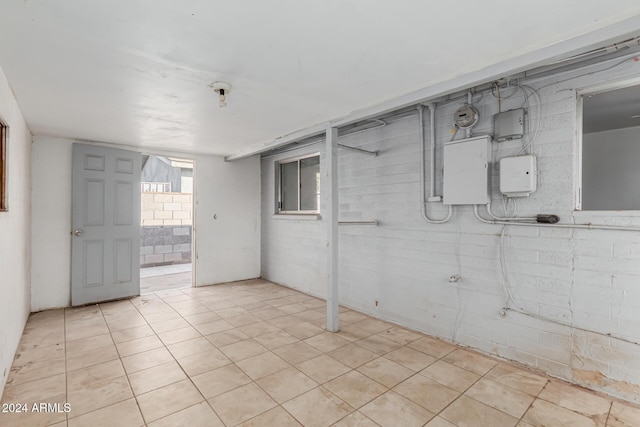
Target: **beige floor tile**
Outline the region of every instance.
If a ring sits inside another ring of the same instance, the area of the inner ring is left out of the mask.
[[[426,377],[419,375],[414,375],[396,386],[393,390],[423,407],[434,413],[438,413],[461,395],[460,393]]]
[[[359,367],[357,370],[375,381],[389,388],[393,387],[411,376],[415,374],[415,372],[383,357],[380,357]]]
[[[394,326],[379,333],[378,335],[386,339],[397,343],[398,344],[403,346],[424,337],[425,335],[418,332],[413,331],[398,326]]]
[[[322,384],[335,378],[351,370],[349,367],[326,355],[322,355],[296,365],[296,367],[306,375],[318,383]]]
[[[67,365],[67,371],[72,371],[86,367],[117,359],[119,356],[115,346],[111,345],[112,346],[103,347],[72,355],[67,355],[66,363]]]
[[[69,417],[74,417],[132,398],[133,394],[129,385],[130,384],[125,376],[89,384],[82,388],[68,391],[68,401],[71,406],[71,410]]]
[[[276,402],[256,385],[251,383],[220,395],[209,400],[210,404],[226,425],[235,425],[259,415],[268,410],[277,406]]]
[[[254,339],[267,348],[271,350],[293,343],[298,342],[297,338],[289,334],[284,331],[278,329],[277,331],[269,333],[264,335],[256,336]]]
[[[298,319],[297,323],[283,328],[286,332],[292,335],[301,340],[303,340],[322,333],[326,331],[325,330],[308,322],[300,321]]]
[[[439,415],[443,418],[457,425],[462,426],[466,425],[477,427],[513,427],[518,423],[518,419],[497,410],[466,396],[461,396],[444,410]],[[551,424],[560,426],[563,424]]]
[[[131,386],[135,395],[137,396],[182,380],[187,378],[185,374],[178,363],[174,361],[169,362],[128,375]]]
[[[153,313],[144,313],[144,318],[147,323],[152,324],[157,324],[175,320],[181,319],[181,315],[169,307],[166,307],[165,309],[152,312]]]
[[[368,362],[377,358],[377,354],[360,346],[351,343],[327,353],[328,355],[354,369]]]
[[[60,343],[49,346],[41,347],[29,350],[19,351],[15,354],[12,367],[21,367],[27,365],[53,359],[64,358],[65,356],[65,347],[64,343]]]
[[[18,348],[19,353],[23,351],[65,343],[64,328],[55,326],[44,326],[41,328],[25,329]]]
[[[213,350],[215,348],[206,338],[202,337],[199,337],[192,339],[173,344],[167,346],[168,349],[175,358],[179,359],[199,353]]]
[[[359,410],[364,414],[382,427],[393,427],[400,426],[407,427],[422,426],[434,416],[434,414],[400,395],[391,391],[382,395]]]
[[[455,350],[456,346],[452,344],[433,338],[429,337],[423,337],[407,345],[414,349],[422,352],[433,357],[440,358]]]
[[[110,334],[108,332],[103,334],[66,342],[66,352],[67,356],[92,350],[104,347],[113,346],[114,344]]]
[[[229,391],[241,386],[245,385],[251,382],[250,378],[236,366],[232,364],[192,377],[193,382],[204,396],[208,399]]]
[[[202,402],[193,406],[192,406],[160,419],[149,424],[149,427],[174,427],[178,426],[191,427],[224,427],[224,425],[215,412],[211,408],[207,402]]]
[[[560,426],[565,427],[598,427],[598,423],[590,418],[551,403],[541,399],[537,399],[525,414],[522,420],[536,427]]]
[[[437,359],[418,351],[405,346],[384,355],[384,357],[410,369],[417,372],[423,369],[437,361]]]
[[[215,313],[219,316],[223,318],[235,317],[236,316],[241,315],[249,313],[248,312],[242,308],[235,306],[234,307],[230,307],[217,310],[215,310]]]
[[[132,340],[149,336],[156,335],[152,328],[148,325],[144,325],[136,327],[113,332],[112,335],[113,340],[116,344]]]
[[[273,350],[273,352],[291,364],[297,364],[316,357],[322,354],[319,351],[303,342],[296,342]]]
[[[140,409],[147,423],[154,421],[194,405],[203,401],[203,397],[189,380],[184,380],[142,395],[137,398]]]
[[[379,425],[368,418],[360,412],[357,411],[352,413],[333,425],[333,427],[379,427]]]
[[[326,321],[326,312],[323,310],[320,312],[312,309],[297,313],[292,316],[294,316],[302,321],[305,321],[310,323],[315,324],[319,321]]]
[[[607,427],[631,427],[637,424],[640,419],[640,408],[628,406],[617,401],[613,403],[607,422]]]
[[[255,316],[263,320],[269,320],[288,315],[289,313],[281,309],[275,308],[270,308],[266,309],[253,312]]]
[[[217,349],[213,349],[208,351],[195,354],[178,360],[181,366],[187,374],[192,377],[229,364],[233,363]]]
[[[241,341],[251,338],[239,329],[231,329],[229,330],[220,332],[209,335],[205,337],[214,345],[219,348],[220,347]]]
[[[221,320],[219,316],[213,312],[209,311],[191,315],[189,315],[184,317],[185,320],[192,325],[196,325],[210,322],[217,320]]]
[[[65,373],[18,385],[6,386],[3,393],[2,398],[2,403],[8,403],[25,402],[29,403],[44,402],[52,402],[51,398],[55,396],[65,395],[66,391],[66,384]]]
[[[361,339],[354,343],[365,348],[375,353],[380,356],[384,355],[401,347],[401,345],[389,340],[378,334]]]
[[[172,330],[166,332],[162,332],[158,334],[159,337],[165,345],[169,345],[185,341],[196,338],[201,337],[201,333],[194,328],[190,326],[189,327]]]
[[[547,384],[538,397],[539,398],[594,419],[600,425],[604,425],[611,407],[611,401],[602,397],[555,380],[551,380]]]
[[[425,427],[458,427],[454,424],[453,424],[446,420],[438,416],[437,416],[425,425]]]
[[[94,383],[106,381],[127,375],[119,358],[111,361],[105,362],[76,370],[67,373],[67,387],[69,392],[82,390]]]
[[[350,324],[346,325],[341,325],[339,330],[338,335],[352,342],[362,339],[375,334],[364,329],[354,326],[356,324]]]
[[[171,354],[165,347],[155,349],[125,357],[121,359],[126,372],[129,374],[163,364],[173,360],[173,356]]]
[[[230,359],[235,362],[246,359],[248,358],[268,351],[267,349],[256,341],[252,339],[246,339],[248,340],[241,341],[221,347],[220,346],[220,350]]]
[[[7,382],[7,386],[20,384],[56,375],[65,373],[66,366],[65,357],[59,357],[61,358],[50,359],[24,364],[19,366],[13,365],[10,370]]]
[[[78,417],[69,419],[68,426],[71,427],[133,427],[144,426],[145,424],[135,399],[130,399],[105,407]]]
[[[326,383],[324,387],[339,397],[354,408],[359,408],[377,397],[387,391],[386,387],[372,380],[366,376],[356,371],[351,371],[339,377]]]
[[[141,338],[116,344],[120,357],[124,357],[135,354],[140,353],[153,349],[163,347],[163,343],[158,337],[154,336],[149,336]]]
[[[220,319],[202,323],[193,326],[203,335],[209,335],[224,331],[232,330],[236,327],[224,319]]]
[[[322,387],[318,387],[291,400],[283,404],[283,407],[297,419],[300,423],[306,427],[324,427],[329,426],[341,419],[353,411],[353,408],[330,392]]]
[[[457,349],[443,357],[443,360],[460,367],[481,375],[485,374],[497,365],[497,361],[469,350],[461,349]]]
[[[486,374],[486,378],[490,379],[513,388],[535,396],[537,396],[544,387],[548,380],[546,378],[524,369],[519,368],[505,363],[500,363]]]
[[[186,316],[208,312],[211,310],[202,304],[198,303],[194,301],[183,301],[177,303],[171,304],[174,310],[182,316]]]
[[[258,380],[256,383],[274,399],[280,403],[287,401],[312,389],[319,385],[296,368],[291,367]]]
[[[66,341],[76,340],[95,336],[110,333],[110,331],[107,326],[104,320],[101,324],[88,326],[80,327],[73,329],[66,328],[65,335]]]
[[[250,313],[240,315],[225,318],[228,322],[236,327],[240,327],[264,321]]]
[[[301,304],[297,303],[292,303],[294,304],[289,304],[283,305],[278,307],[278,311],[279,310],[286,313],[287,314],[294,314],[308,310],[308,308]]]
[[[351,342],[341,337],[336,334],[329,332],[325,332],[304,340],[305,343],[315,348],[321,352],[326,353],[332,351],[336,349],[345,346]]]
[[[240,330],[250,337],[255,338],[264,335],[276,332],[283,332],[278,328],[272,324],[265,321],[260,321],[248,325],[239,327]]]
[[[523,392],[515,390],[488,379],[482,378],[471,387],[465,394],[483,403],[517,418],[521,418],[534,400],[534,397]]]
[[[288,413],[280,407],[276,407],[255,417],[239,425],[239,427],[275,427],[273,426],[282,427],[302,427],[302,425],[298,422]]]
[[[448,363],[440,360],[421,371],[420,374],[428,377],[450,388],[460,392],[464,392],[467,389],[481,377],[476,374]]]
[[[67,427],[65,412],[26,412],[17,413],[13,412],[7,413],[0,412],[0,425],[3,427],[35,427],[54,426]],[[60,403],[61,407],[66,402],[65,395],[61,395],[53,399],[46,400],[47,403]],[[31,406],[27,407],[31,410]]]
[[[530,424],[523,421],[520,421],[517,425],[516,427],[535,427]]]
[[[389,329],[395,326],[391,324],[378,319],[370,318],[365,319],[359,322],[353,323],[353,326],[360,328],[369,332],[373,334],[376,334],[388,329]]]
[[[176,318],[152,323],[150,321],[150,325],[156,333],[160,334],[161,333],[184,328],[189,327],[192,325],[180,316]]]
[[[283,370],[291,366],[290,365],[272,352],[269,351],[237,362],[236,365],[255,381],[256,380],[266,376]]]
[[[340,324],[346,325],[351,323],[355,323],[363,320],[367,320],[368,316],[353,310],[348,311],[339,314],[339,318]]]

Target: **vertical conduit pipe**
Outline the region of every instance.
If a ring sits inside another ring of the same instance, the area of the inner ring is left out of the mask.
[[[425,144],[423,111],[424,107],[423,105],[418,105],[419,121],[419,135],[421,146],[421,173],[420,177],[421,185],[421,195],[422,215],[427,222],[433,224],[440,224],[448,222],[451,218],[453,214],[453,208],[450,204],[448,207],[448,213],[446,217],[442,219],[434,219],[429,217],[427,210],[427,200],[425,200]],[[430,178],[430,198],[435,196],[435,111],[435,107],[433,103],[429,105],[431,123],[430,124],[431,163]]]

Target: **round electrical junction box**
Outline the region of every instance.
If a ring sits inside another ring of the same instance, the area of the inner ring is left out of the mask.
[[[459,128],[464,129],[470,128],[478,122],[479,116],[478,110],[473,107],[472,105],[465,105],[459,108],[454,114],[454,122]]]

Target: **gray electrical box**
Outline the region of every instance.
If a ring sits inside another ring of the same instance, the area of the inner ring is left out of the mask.
[[[490,176],[491,136],[482,136],[445,143],[444,150],[443,203],[447,205],[466,205],[485,204],[490,202]]]
[[[524,109],[515,109],[494,115],[494,137],[496,141],[501,142],[516,139],[522,139],[524,132]]]

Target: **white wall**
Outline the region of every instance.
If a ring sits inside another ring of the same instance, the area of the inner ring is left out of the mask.
[[[640,232],[559,229],[509,226],[505,232],[505,265],[513,295],[520,306],[550,320],[541,320],[513,312],[499,317],[505,301],[499,254],[501,226],[484,224],[475,219],[469,206],[458,208],[451,222],[434,226],[423,221],[420,211],[420,147],[417,116],[395,120],[386,127],[339,139],[340,143],[381,152],[375,158],[344,150],[339,153],[340,220],[379,220],[380,226],[340,226],[340,302],[378,317],[499,356],[511,359],[590,388],[640,403],[640,344],[640,330]],[[534,147],[540,173],[538,191],[528,198],[518,200],[518,214],[551,213],[559,215],[563,223],[602,223],[640,226],[638,213],[609,212],[600,214],[573,212],[576,164],[576,89],[603,82],[632,77],[637,72],[631,62],[606,72],[555,83],[552,79],[530,84],[538,89],[542,98],[540,129]],[[262,272],[265,278],[317,295],[326,294],[326,222],[274,218],[273,160],[324,149],[321,144],[302,150],[263,158]],[[441,176],[443,143],[450,140],[453,114],[463,101],[440,106],[437,112],[437,177]],[[488,93],[474,97],[482,118],[474,130],[474,134],[490,133],[498,101]],[[519,153],[522,141],[493,143],[495,159]],[[523,96],[519,94],[501,102],[503,111],[523,106]],[[493,192],[495,212],[503,213],[498,190],[498,172],[494,167]],[[589,330],[616,335],[623,340],[560,325],[552,321],[564,322]],[[530,98],[533,128],[538,117],[535,99]],[[430,214],[441,218],[446,211],[435,203]],[[463,278],[459,283],[450,283],[448,278],[457,273]],[[426,135],[430,125],[425,111]],[[439,177],[435,186],[442,188]]]
[[[587,134],[583,135],[583,184],[582,188],[583,210],[605,210],[640,209],[640,168],[638,162],[640,158],[640,127],[625,128]]]
[[[30,200],[31,182],[30,177],[31,165],[30,161],[31,135],[2,70],[0,68],[0,118],[9,126],[7,156],[7,164],[8,172],[7,176],[8,212],[0,212],[0,395],[1,395],[29,313],[30,293],[30,235],[31,209]]]
[[[194,263],[197,286],[257,277],[260,273],[259,261],[260,235],[260,182],[259,159],[251,158],[239,162],[225,163],[221,157],[196,155],[196,208],[194,222],[194,236],[196,240],[197,257]],[[32,179],[33,183],[32,286],[31,311],[37,311],[58,307],[65,307],[70,304],[71,202],[71,166],[72,140],[39,136],[34,138]],[[218,220],[213,221],[212,212],[218,212]]]

